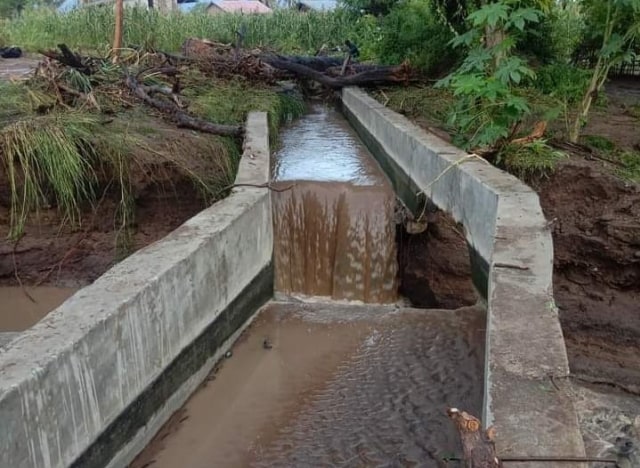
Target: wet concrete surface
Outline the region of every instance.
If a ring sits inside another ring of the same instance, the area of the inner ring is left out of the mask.
[[[610,385],[601,385],[591,384],[574,379],[571,388],[571,396],[576,409],[584,441],[587,456],[602,458],[620,458],[619,468],[635,468],[640,467],[640,399],[637,394],[612,389]],[[594,463],[593,468],[609,468],[612,464]]]
[[[375,160],[342,115],[332,108],[317,104],[311,107],[311,112],[282,131],[282,148],[275,154],[272,172],[275,187],[280,191],[273,191],[275,251],[276,290],[282,293],[329,297],[336,300],[360,301],[366,303],[394,303],[397,299],[397,253],[394,215],[396,200],[392,187]]]
[[[46,286],[20,288],[22,287],[0,287],[0,332],[22,331],[28,329],[61,304],[74,293],[77,289]]]
[[[404,309],[376,306],[272,303],[267,306],[236,344],[232,354],[161,431],[130,467],[175,468],[225,467],[372,466],[415,466],[434,467],[443,456],[460,453],[458,437],[445,413],[448,404],[478,414],[482,407],[484,311],[479,308],[466,308],[455,311]]]

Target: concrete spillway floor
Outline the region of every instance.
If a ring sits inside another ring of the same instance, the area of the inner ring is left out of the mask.
[[[437,466],[436,459],[460,452],[458,437],[444,412],[449,404],[479,414],[482,404],[484,321],[485,312],[480,308],[467,308],[456,311],[401,309],[391,307],[272,303],[267,306],[236,344],[232,354],[161,431],[132,466],[197,468],[255,466]]]

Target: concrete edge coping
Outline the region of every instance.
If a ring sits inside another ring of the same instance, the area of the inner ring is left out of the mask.
[[[114,266],[90,285],[80,290],[36,324],[0,349],[0,465],[18,468],[34,466],[68,466],[93,443],[100,434],[172,361],[259,273],[271,263],[273,243],[270,196],[268,188],[253,187],[234,190],[229,196],[197,214],[167,236],[141,249]],[[269,155],[267,113],[253,111],[247,118],[246,137],[237,180],[258,185],[269,180]],[[231,265],[227,249],[238,250],[237,265]]]
[[[342,92],[343,105],[365,131],[395,163],[439,208],[445,210],[464,226],[467,239],[489,265],[485,379],[485,397],[483,419],[485,426],[494,424],[498,430],[497,446],[501,455],[536,456],[585,456],[584,446],[573,403],[554,380],[563,381],[569,374],[567,354],[552,291],[553,257],[552,239],[536,193],[515,177],[423,130],[403,116],[389,109],[358,88],[345,88]],[[550,463],[549,467],[584,466]],[[517,466],[526,468],[539,466],[525,462]]]

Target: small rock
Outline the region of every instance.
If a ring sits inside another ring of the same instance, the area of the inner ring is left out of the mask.
[[[228,350],[224,355],[225,358],[229,358],[232,357],[232,351],[230,350]]]
[[[273,346],[269,339],[270,338],[265,338],[263,342],[263,348],[266,349],[272,349]]]

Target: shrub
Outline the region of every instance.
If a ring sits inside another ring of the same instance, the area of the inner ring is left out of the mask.
[[[409,59],[412,65],[426,71],[437,72],[454,63],[459,55],[450,48],[449,42],[452,38],[452,33],[438,18],[433,12],[431,2],[427,0],[408,0],[395,6],[387,17],[382,20],[380,40],[376,49],[376,54],[381,62],[393,64],[401,62],[405,59]]]
[[[537,78],[534,83],[536,88],[547,94],[564,100],[570,104],[578,102],[582,97],[588,85],[590,74],[588,70],[583,69],[563,63],[555,63],[540,67],[536,70]]]

